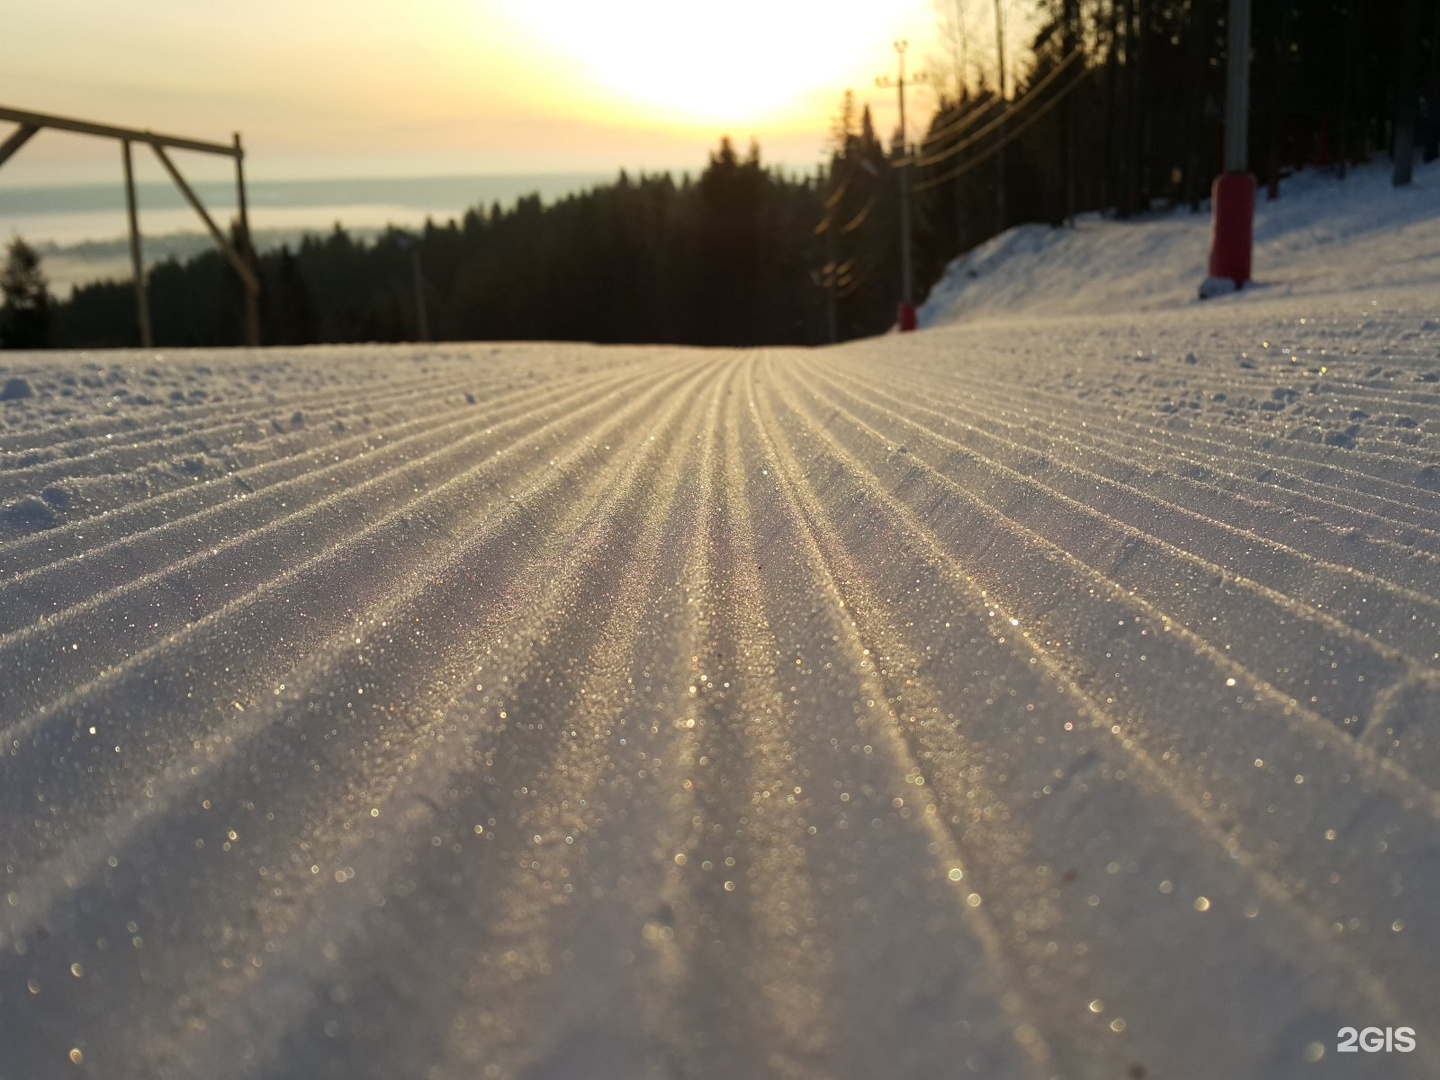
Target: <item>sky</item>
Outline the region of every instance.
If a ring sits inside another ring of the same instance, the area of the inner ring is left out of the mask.
[[[226,142],[234,130],[244,135],[249,175],[261,178],[444,175],[701,168],[723,134],[742,146],[755,136],[766,161],[808,170],[821,160],[830,122],[847,87],[875,109],[877,128],[887,138],[895,122],[895,91],[875,87],[875,76],[895,74],[894,40],[907,39],[910,71],[938,65],[945,53],[931,0],[268,0],[13,0],[0,17],[0,105]],[[118,151],[107,141],[43,131],[0,170],[3,183],[36,185],[112,179],[118,174]],[[911,96],[912,137],[935,102],[934,91],[916,85]],[[199,162],[185,155],[198,178],[225,175],[225,161]]]

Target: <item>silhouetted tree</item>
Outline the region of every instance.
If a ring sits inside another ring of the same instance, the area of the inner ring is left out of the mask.
[[[52,302],[38,253],[19,236],[12,238],[7,247],[5,264],[0,273],[0,291],[3,295],[3,303],[0,307],[0,347],[15,349],[45,348],[50,342]]]
[[[551,339],[744,345],[822,341],[823,329],[811,280],[820,184],[811,178],[793,179],[764,166],[756,144],[742,158],[726,140],[698,178],[620,174],[616,180],[544,206],[537,194],[523,197],[512,207],[471,208],[458,221],[428,222],[419,236],[393,231],[362,244],[339,227],[260,257],[263,339],[272,344],[411,340],[417,325],[411,251],[420,253],[431,336],[440,339]],[[156,342],[165,345],[239,344],[243,339],[243,295],[232,269],[218,253],[207,252],[182,264],[171,261],[153,268],[149,280]],[[57,343],[75,346],[134,344],[133,294],[126,283],[108,282],[79,288],[59,311]]]

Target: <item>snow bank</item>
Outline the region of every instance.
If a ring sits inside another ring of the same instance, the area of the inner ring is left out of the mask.
[[[1093,214],[1080,215],[1073,230],[1033,224],[1013,227],[951,263],[919,312],[921,327],[1006,315],[1074,314],[1173,309],[1197,303],[1196,290],[1206,271],[1210,223],[1208,201],[1200,214],[1183,208],[1120,222]],[[1332,171],[1303,170],[1282,182],[1280,198],[1270,203],[1260,191],[1255,223],[1254,281],[1237,302],[1260,296],[1310,295],[1359,288],[1440,284],[1440,164],[1418,165],[1413,185],[1398,190],[1391,186],[1389,162],[1377,162],[1352,170],[1342,182]]]

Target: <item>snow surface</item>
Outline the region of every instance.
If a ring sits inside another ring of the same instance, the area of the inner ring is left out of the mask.
[[[1080,215],[1073,230],[1033,224],[1010,229],[952,263],[918,314],[922,327],[996,317],[1173,310],[1192,306],[1207,269],[1210,222],[1208,200],[1199,214],[1185,208],[1119,221],[1094,214]],[[1279,199],[1270,202],[1263,187],[1257,194],[1252,284],[1237,299],[1253,305],[1279,296],[1310,295],[1399,285],[1440,289],[1440,163],[1417,164],[1413,184],[1394,190],[1388,162],[1379,161],[1351,170],[1342,181],[1333,171],[1302,170],[1281,181]]]
[[[1440,739],[1440,306],[1422,241],[1434,222],[1373,207],[1324,246],[1364,279],[1343,290],[1305,253],[1318,221],[1268,235],[1295,258],[1256,264],[1270,286],[1200,305],[1139,256],[1098,313],[1043,316],[1045,298],[1091,290],[1096,247],[1187,252],[1172,221],[1086,228],[1051,244],[1054,264],[1012,253],[952,299],[948,326],[828,349],[755,351],[493,344],[7,356],[0,383],[24,380],[0,413],[0,1078],[52,1077],[1013,1078],[1419,1078],[1440,1075]],[[1413,1053],[1337,1053],[1344,1026],[1414,1027]],[[1016,310],[981,306],[985,288]]]

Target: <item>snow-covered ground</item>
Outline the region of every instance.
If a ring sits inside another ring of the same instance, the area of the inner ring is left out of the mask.
[[[1256,290],[1195,304],[1205,229],[1184,219],[1041,233],[1056,257],[991,258],[927,331],[819,350],[735,351],[505,344],[6,357],[0,388],[0,1077],[631,1077],[1419,1078],[1440,1075],[1440,740],[1440,320],[1434,220],[1372,207],[1337,223],[1261,231]],[[1342,1027],[1414,1028],[1414,1051],[1339,1052]],[[1129,250],[1123,295],[1094,283],[1097,250]],[[1319,273],[1321,248],[1357,270],[1353,287]]]
[[[1089,214],[1078,217],[1074,230],[1029,224],[1008,230],[953,263],[919,312],[923,327],[975,319],[1184,309],[1192,305],[1206,273],[1210,224],[1208,200],[1201,214],[1182,209],[1121,221]],[[1416,165],[1414,183],[1402,189],[1392,189],[1390,163],[1378,161],[1351,170],[1342,181],[1333,171],[1301,170],[1282,181],[1278,200],[1268,201],[1264,187],[1257,194],[1252,286],[1229,303],[1260,304],[1281,296],[1344,293],[1391,286],[1428,287],[1440,294],[1440,162]]]

